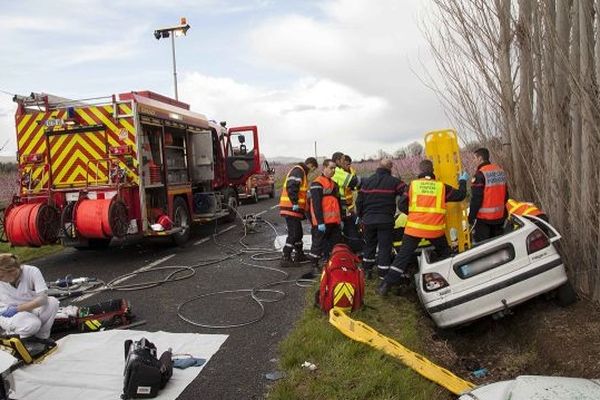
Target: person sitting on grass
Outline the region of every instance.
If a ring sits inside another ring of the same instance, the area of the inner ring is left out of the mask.
[[[51,329],[59,307],[59,301],[55,298],[47,295],[48,288],[40,270],[36,266],[26,265],[21,265],[16,255],[3,252],[0,256],[0,326],[5,334],[18,335],[23,339],[37,339],[42,342],[49,340]]]

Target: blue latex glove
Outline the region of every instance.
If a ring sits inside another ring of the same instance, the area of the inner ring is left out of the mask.
[[[325,233],[324,232],[326,231],[326,225],[324,224],[318,224],[317,228],[319,232]]]
[[[461,181],[465,181],[465,182],[469,179],[469,175],[466,171],[462,171],[460,175],[459,176],[458,180]]]
[[[206,361],[205,359],[201,358],[189,357],[191,358],[179,358],[173,359],[173,367],[175,368],[184,369],[190,367],[199,367],[203,365]]]
[[[18,311],[16,305],[11,305],[1,314],[0,314],[2,317],[9,318],[13,317]]]
[[[298,204],[294,204],[292,207],[292,210],[295,211],[299,211],[300,209],[299,205]]]

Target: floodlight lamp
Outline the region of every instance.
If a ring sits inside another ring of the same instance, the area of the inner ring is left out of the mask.
[[[154,32],[154,36],[158,41],[161,37],[161,33],[157,30],[155,30]]]
[[[165,30],[161,32],[162,36],[162,38],[169,38],[170,34],[170,32],[166,30]]]

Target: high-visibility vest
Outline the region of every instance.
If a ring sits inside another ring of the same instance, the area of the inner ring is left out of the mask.
[[[425,238],[429,239],[441,237],[445,234],[446,214],[445,185],[441,182],[427,178],[412,180],[409,189],[409,212],[405,230],[405,234],[419,238]]]
[[[509,214],[512,214],[520,216],[527,215],[538,216],[544,214],[543,212],[532,203],[526,202],[520,202],[513,199],[508,199],[506,204],[506,208]]]
[[[404,231],[406,225],[408,220],[408,216],[404,213],[400,212],[395,220],[394,229],[395,231],[400,230]],[[425,239],[421,239],[417,247],[426,247],[431,245],[431,242]],[[400,240],[394,241],[392,245],[396,248],[402,245],[402,240],[400,237]]]
[[[350,189],[349,187],[345,187],[345,188],[340,187],[340,192],[344,191],[343,192],[343,197],[341,197],[345,202],[346,209],[350,212],[354,211],[355,206],[354,201],[354,190]],[[354,168],[351,167],[350,170],[351,177],[355,176],[356,172]]]
[[[339,193],[340,199],[345,200],[346,196],[345,191],[348,187],[353,176],[352,174],[346,171],[340,167],[336,167],[334,173],[334,174],[331,178],[338,186]],[[345,210],[346,208],[346,203],[347,202],[343,201],[342,205]]]
[[[485,184],[482,204],[477,214],[477,219],[486,220],[497,220],[504,217],[506,190],[506,173],[497,165],[493,164],[489,164],[478,169],[484,174]]]
[[[323,187],[322,204],[323,219],[325,224],[341,224],[341,219],[339,200],[335,192],[336,188],[334,182],[330,179],[322,175],[313,181],[313,183],[317,182]],[[312,223],[315,227],[318,224],[314,210],[314,206],[310,206]],[[314,201],[311,197],[311,202]]]
[[[279,206],[280,210],[280,215],[286,216],[291,216],[299,218],[304,218],[307,207],[307,200],[308,182],[305,170],[299,165],[295,165],[288,173],[284,182],[280,198]],[[298,211],[292,211],[293,204],[288,196],[287,189],[287,183],[289,178],[293,179],[296,177],[290,177],[290,174],[295,168],[299,168],[302,172],[302,176],[298,196],[298,205],[301,209]]]

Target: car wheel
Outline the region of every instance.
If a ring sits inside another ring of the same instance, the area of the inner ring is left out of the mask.
[[[275,194],[275,185],[273,185],[275,184],[271,185],[271,190],[269,194],[269,198],[274,198]]]
[[[556,300],[559,306],[564,307],[571,305],[577,301],[577,293],[573,288],[570,282],[567,282],[561,286],[557,289],[556,296]]]
[[[228,207],[229,213],[223,218],[227,222],[234,222],[237,216],[238,200],[235,191],[231,189],[227,189],[225,192],[224,200]]]
[[[183,228],[181,231],[172,235],[172,239],[175,244],[180,246],[184,244],[189,240],[191,233],[191,220],[188,208],[186,203],[184,199],[178,196],[173,203],[173,226]]]

